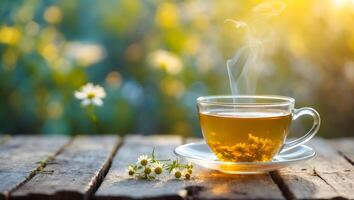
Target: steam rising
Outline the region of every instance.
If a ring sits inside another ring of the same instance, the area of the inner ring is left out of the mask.
[[[264,68],[262,65],[265,65],[263,46],[265,42],[272,42],[271,37],[271,32],[263,31],[269,29],[269,25],[266,20],[272,17],[280,15],[286,6],[282,1],[267,1],[257,5],[252,10],[255,15],[250,23],[247,23],[242,21],[230,19],[225,20],[225,22],[230,22],[234,24],[236,29],[246,28],[246,44],[235,53],[234,57],[228,60],[226,64],[229,78],[232,95],[247,94],[256,94],[256,88],[259,75]],[[252,23],[257,26],[253,28]]]
[[[260,63],[262,51],[262,43],[254,43],[243,47],[236,52],[235,56],[231,59],[227,60],[227,67],[230,84],[232,95],[245,94],[254,94],[256,91],[257,80],[261,70],[260,65],[263,63]]]

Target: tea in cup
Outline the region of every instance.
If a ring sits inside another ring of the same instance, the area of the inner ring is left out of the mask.
[[[219,160],[230,162],[263,162],[270,161],[281,151],[287,151],[310,140],[316,133],[319,129],[320,123],[320,116],[314,109],[306,107],[299,109],[294,109],[295,100],[289,97],[277,96],[243,95],[239,96],[213,96],[199,97],[197,100],[200,123],[204,139]],[[303,115],[309,115],[313,117],[314,121],[313,125],[310,131],[300,138],[290,142],[286,142],[286,138],[292,121]]]

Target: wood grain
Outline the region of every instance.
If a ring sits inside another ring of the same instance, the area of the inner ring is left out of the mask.
[[[112,167],[101,186],[95,195],[95,199],[192,199],[260,199],[266,197],[276,199],[283,199],[281,192],[268,175],[238,176],[232,176],[219,173],[214,171],[204,170],[197,167],[194,171],[194,178],[188,181],[184,181],[176,180],[172,177],[164,177],[160,180],[152,181],[137,180],[130,178],[127,174],[126,170],[128,163],[135,163],[137,158],[140,154],[149,153],[155,147],[161,158],[167,158],[173,156],[172,152],[175,147],[181,143],[181,138],[174,136],[166,136],[140,137],[135,136],[126,139],[123,145],[117,154],[113,162]]]
[[[0,138],[0,160],[0,200],[5,198],[16,199],[88,199],[92,198],[97,199],[285,199],[354,199],[354,171],[353,158],[354,138],[346,138],[327,141],[320,138],[313,139],[307,144],[313,147],[317,153],[316,158],[310,161],[289,167],[270,174],[256,175],[228,175],[195,166],[193,177],[190,181],[175,180],[172,176],[164,176],[159,180],[151,181],[137,180],[130,178],[127,174],[126,169],[129,163],[135,163],[138,156],[142,154],[150,154],[154,146],[160,158],[174,158],[173,149],[184,142],[198,142],[200,139],[188,139],[184,140],[178,136],[141,136],[133,135],[125,138],[122,146],[118,146],[122,141],[116,136],[77,137],[72,140],[63,137],[21,136]],[[45,166],[43,171],[39,171],[40,166]]]
[[[330,140],[331,143],[340,153],[341,154],[353,165],[354,165],[354,138],[339,138],[341,139]]]
[[[314,159],[304,163],[283,169],[276,173],[271,174],[276,178],[283,182],[285,188],[291,193],[288,195],[298,199],[328,199],[337,198],[354,199],[354,181],[353,166],[336,151],[329,143],[324,140],[319,138],[315,138],[310,141],[308,145],[314,148],[317,154]]]
[[[0,146],[0,199],[4,199],[7,198],[9,192],[17,187],[33,176],[35,172],[40,166],[45,164],[48,159],[52,157],[59,152],[62,147],[67,143],[68,143],[69,139],[65,137],[48,137],[26,136],[14,136],[16,137],[7,138]],[[43,161],[40,163],[37,161]]]
[[[134,198],[178,198],[182,195],[179,194],[180,187],[182,182],[165,178],[161,180],[153,181],[136,180],[129,177],[126,171],[127,167],[130,163],[136,163],[138,156],[144,154],[150,154],[154,146],[156,149],[157,156],[162,159],[173,157],[173,149],[177,146],[181,144],[182,140],[179,136],[152,136],[148,137],[140,136],[128,136],[114,158],[111,168],[95,195],[95,199],[111,199]]]
[[[88,137],[81,136],[74,138],[73,142],[64,149],[62,153],[55,158],[52,163],[47,165],[45,169],[48,173],[39,173],[11,194],[11,199],[89,199],[91,194],[96,190],[98,184],[109,168],[110,162],[118,146],[119,138],[114,136]]]

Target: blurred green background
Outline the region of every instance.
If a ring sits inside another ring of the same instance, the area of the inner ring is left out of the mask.
[[[16,1],[5,0],[0,2],[0,133],[16,134],[21,133],[66,134],[90,134],[94,131],[78,100],[72,94],[88,81],[105,87],[107,96],[104,100],[104,105],[96,110],[100,121],[97,133],[181,134],[185,136],[200,135],[195,99],[201,95],[230,94],[227,76],[226,61],[244,44],[246,29],[236,29],[233,23],[225,23],[225,19],[240,19],[248,23],[254,14],[254,7],[265,1],[203,0],[170,1],[148,0],[141,1],[135,0],[75,0],[48,1],[30,0]],[[354,106],[354,0],[292,0],[282,2],[287,5],[285,10],[279,15],[267,20],[262,26],[257,27],[258,31],[272,31],[272,42],[265,44],[266,50],[272,54],[266,68],[260,73],[257,88],[257,94],[275,94],[296,97],[296,107],[311,106],[320,112],[322,119],[322,125],[319,135],[326,137],[354,136]],[[295,123],[294,133],[299,136],[310,125],[312,121]]]

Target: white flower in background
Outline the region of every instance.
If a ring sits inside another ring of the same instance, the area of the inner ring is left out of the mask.
[[[83,102],[80,103],[84,106],[92,105],[101,106],[103,105],[103,100],[101,99],[105,98],[106,94],[104,88],[98,85],[94,85],[91,83],[87,83],[87,84],[81,87],[79,91],[75,91],[75,97]]]
[[[96,63],[103,59],[105,56],[105,51],[103,47],[101,45],[97,44],[93,44],[78,42],[69,42],[66,46],[65,52],[66,52],[67,57],[68,57],[72,59],[80,65],[84,66],[85,67]]]
[[[163,50],[159,50],[152,52],[148,57],[148,61],[150,65],[151,65],[155,68],[160,68],[164,69],[170,74],[176,74],[180,73],[183,67],[181,60],[175,55],[167,51]]]

